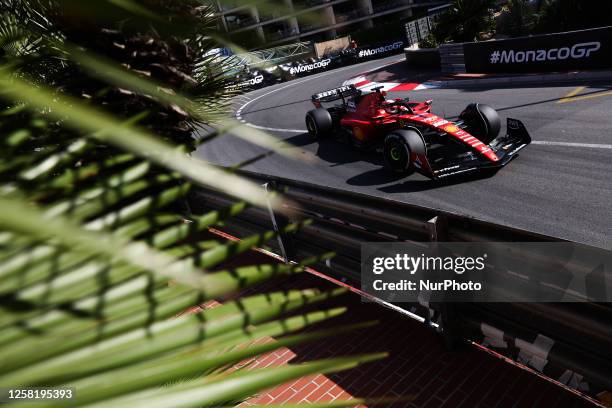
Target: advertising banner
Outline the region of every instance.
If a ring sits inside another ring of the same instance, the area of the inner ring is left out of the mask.
[[[374,46],[364,47],[360,47],[355,50],[355,56],[357,60],[360,60],[370,58],[378,58],[395,53],[401,52],[404,47],[404,40],[398,40]]]
[[[502,40],[463,44],[466,72],[483,73],[520,73],[562,71],[574,69],[604,69],[612,67],[612,26],[594,29]]]
[[[278,78],[278,81],[285,81],[300,77],[322,72],[343,66],[351,65],[371,59],[381,58],[402,51],[405,41],[403,40],[397,40],[374,46],[363,47],[352,49],[346,49],[333,55],[329,55],[319,58],[313,58],[282,64],[276,66],[274,75]],[[235,84],[230,87],[233,89],[247,91],[278,82],[269,80],[265,74],[263,77],[259,73],[255,73],[251,77],[238,79]]]
[[[259,75],[255,75],[250,78],[241,80],[241,81],[231,85],[226,89],[233,90],[250,90],[263,85],[264,81],[264,76],[260,74]]]
[[[347,49],[334,55],[325,56],[321,58],[301,61],[286,65],[282,67],[290,77],[294,77],[303,76],[347,65],[358,63],[368,59],[381,58],[403,50],[404,40],[398,40],[374,46],[362,47],[354,49]]]
[[[293,65],[289,69],[289,74],[295,76],[305,75],[326,70],[330,65],[333,59],[329,58],[323,58],[310,61],[305,61],[299,62]]]

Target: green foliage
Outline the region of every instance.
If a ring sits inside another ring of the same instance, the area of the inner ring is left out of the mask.
[[[428,35],[419,42],[419,48],[436,48],[440,45],[433,33],[429,33]]]
[[[612,5],[608,2],[591,3],[579,0],[540,0],[536,1],[518,0],[508,0],[497,20],[497,33],[513,37],[537,34],[553,33],[592,28],[611,25]]]
[[[578,0],[539,0],[537,8],[537,20],[534,29],[534,33],[550,33],[576,30],[592,28],[612,25],[612,4],[608,1],[601,1],[597,2]]]
[[[441,14],[432,32],[435,38],[438,43],[455,42],[468,42],[482,40],[492,29],[494,23],[491,14],[491,9],[495,0],[454,0],[451,5],[445,12]]]
[[[366,45],[377,44],[400,39],[405,38],[406,35],[404,26],[406,21],[394,21],[390,23],[378,23],[375,27],[364,29],[357,28],[355,31],[350,31],[351,38],[361,45]]]
[[[5,12],[0,18],[0,130],[0,283],[0,383],[6,386],[74,386],[77,398],[64,406],[143,406],[218,407],[231,405],[261,390],[304,375],[346,369],[384,356],[355,356],[261,370],[227,370],[234,364],[277,348],[369,326],[369,323],[327,331],[297,332],[346,312],[344,307],[325,307],[325,301],[343,292],[310,289],[235,296],[240,292],[269,279],[298,273],[318,259],[308,259],[298,264],[259,263],[232,268],[223,266],[229,260],[278,236],[272,230],[235,242],[225,241],[206,232],[253,205],[281,206],[282,197],[266,196],[258,186],[186,154],[199,143],[190,136],[199,125],[216,125],[216,137],[229,132],[278,150],[266,135],[237,126],[231,120],[219,125],[231,95],[224,90],[223,72],[226,67],[204,54],[217,44],[205,35],[213,25],[206,8],[194,2],[108,0],[82,1],[2,1]],[[193,214],[186,203],[187,194],[202,185],[237,199],[224,210]],[[229,295],[224,304],[189,314],[182,313],[186,308]],[[292,233],[304,223],[287,225],[280,233]],[[270,336],[279,338],[278,342],[260,342]],[[35,406],[52,406],[49,401]]]
[[[507,6],[502,9],[502,14],[498,17],[497,26],[497,33],[513,37],[524,36],[532,33],[536,22],[537,16],[535,6],[527,0],[509,0]]]

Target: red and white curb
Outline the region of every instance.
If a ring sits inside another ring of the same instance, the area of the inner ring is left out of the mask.
[[[367,80],[365,76],[358,76],[345,81],[344,81],[342,85],[353,85],[357,88],[363,91],[369,91],[373,88],[382,86],[382,90],[390,92],[407,91],[420,90],[433,88],[432,84],[422,83],[408,83],[386,82],[379,82]]]

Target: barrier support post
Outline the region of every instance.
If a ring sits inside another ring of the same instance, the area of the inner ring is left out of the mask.
[[[281,255],[283,258],[285,263],[288,263],[295,258],[295,253],[293,244],[293,240],[290,234],[282,233],[282,229],[289,224],[289,219],[283,215],[275,213],[269,201],[268,202],[268,213],[269,213],[273,229],[277,234],[277,240],[281,251]],[[275,180],[263,184],[263,187],[267,194],[278,192]]]
[[[429,237],[431,242],[445,241],[447,238],[447,222],[446,218],[442,215],[437,215],[431,219],[427,222],[427,226],[429,233]]]

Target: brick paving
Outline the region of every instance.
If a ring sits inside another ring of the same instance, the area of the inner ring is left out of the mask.
[[[316,327],[318,328],[374,320],[381,322],[377,326],[295,347],[281,349],[247,362],[250,369],[305,362],[316,359],[384,351],[390,352],[389,358],[335,374],[311,376],[278,386],[241,404],[241,408],[286,403],[308,403],[348,399],[352,397],[407,397],[408,399],[393,403],[360,405],[359,408],[471,407],[496,408],[517,407],[593,407],[597,404],[528,370],[509,362],[501,356],[477,346],[467,344],[457,350],[447,351],[440,335],[418,322],[375,303],[365,302],[356,294],[349,293],[333,301],[350,307],[345,315]],[[333,284],[311,274],[301,274],[269,285],[275,290],[315,287],[322,289],[334,288]]]
[[[313,328],[320,329],[375,320],[380,323],[376,326],[297,346],[286,347],[241,363],[236,366],[251,369],[300,363],[317,359],[388,351],[388,358],[338,373],[306,377],[272,388],[240,404],[238,408],[295,403],[327,402],[355,398],[398,397],[397,402],[360,405],[355,408],[454,408],[477,407],[487,408],[558,407],[604,407],[593,400],[548,379],[537,373],[479,345],[465,343],[464,347],[450,351],[446,349],[441,335],[412,319],[375,303],[365,301],[355,293],[350,292],[318,306],[326,309],[341,305],[348,307],[348,313]],[[328,290],[337,288],[336,284],[322,278],[313,271],[267,282],[244,293],[313,288]],[[226,268],[259,262],[268,263],[272,260],[260,252],[239,257],[222,266]],[[219,305],[214,301],[201,306],[205,308]],[[260,341],[275,341],[271,338]]]

